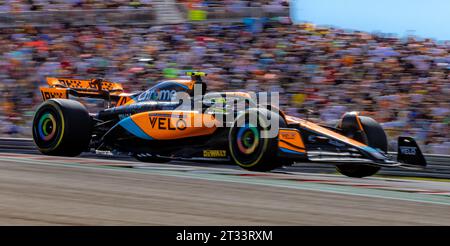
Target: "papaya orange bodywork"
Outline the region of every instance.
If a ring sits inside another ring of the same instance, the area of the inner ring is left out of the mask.
[[[279,138],[278,147],[297,152],[305,153],[306,152],[304,143],[302,139],[299,131],[295,129],[280,129],[279,132]]]
[[[58,87],[76,89],[87,89],[98,90],[97,85],[92,81],[94,80],[86,80],[70,79],[60,78],[48,77],[47,82],[50,87]],[[110,91],[111,94],[119,94],[123,92],[123,87],[118,83],[111,82],[107,81],[102,81],[101,84],[101,90],[105,90]]]
[[[367,145],[365,144],[350,138],[344,136],[340,134],[326,128],[318,125],[309,121],[303,120],[295,117],[287,116],[286,119],[288,124],[298,124],[302,127],[313,130],[313,131],[318,132],[322,134],[330,136],[334,138],[343,142],[345,142],[358,147],[366,147]]]
[[[217,121],[213,115],[199,113],[194,111],[153,111],[149,112],[145,112],[137,114],[131,116],[131,119],[148,135],[154,139],[159,140],[167,140],[208,135],[213,134],[217,127]]]
[[[135,103],[135,100],[133,100],[131,95],[133,94],[123,93],[122,93],[119,95],[119,99],[117,100],[117,104],[114,106],[119,106],[132,104]]]
[[[40,89],[42,96],[43,100],[45,101],[52,98],[62,98],[67,99],[68,97],[68,89],[66,88],[54,88],[40,87]]]

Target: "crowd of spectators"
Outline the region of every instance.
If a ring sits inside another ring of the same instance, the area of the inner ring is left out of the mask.
[[[145,8],[149,8],[153,6],[153,0],[74,0],[0,0],[0,12],[12,12],[35,11],[75,10],[106,9],[122,9]],[[264,7],[275,8],[275,9],[289,6],[289,0],[211,0],[177,0],[176,2],[191,6],[202,7],[221,7],[231,9],[229,10],[238,9],[244,7]]]
[[[227,90],[280,91],[281,105],[289,114],[327,121],[338,118],[344,111],[357,110],[378,120],[394,135],[403,134],[413,135],[430,151],[440,153],[442,147],[450,144],[450,86],[448,82],[450,65],[450,43],[439,43],[429,39],[408,38],[402,39],[360,32],[354,32],[331,28],[317,28],[311,25],[293,25],[284,19],[240,24],[207,23],[144,27],[127,27],[95,26],[75,27],[60,25],[43,28],[30,27],[2,29],[0,35],[0,133],[19,136],[30,135],[29,127],[34,107],[42,101],[37,87],[45,84],[45,76],[85,78],[100,77],[122,83],[128,91],[141,90],[155,84],[158,80],[177,77],[185,70],[201,70],[208,73],[208,87],[210,91]],[[303,109],[311,109],[315,112],[307,116]]]
[[[144,8],[148,8],[152,7],[152,0],[0,0],[0,12],[12,12],[35,11],[47,11],[70,10],[80,10],[103,9],[125,9]]]

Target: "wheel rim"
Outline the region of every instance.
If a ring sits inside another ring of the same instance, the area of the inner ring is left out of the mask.
[[[40,118],[38,125],[38,130],[40,139],[44,141],[49,141],[55,136],[57,129],[57,124],[55,118],[50,112],[43,114]]]
[[[260,140],[260,138],[258,130],[255,126],[247,124],[245,126],[240,128],[238,132],[236,140],[238,148],[242,153],[247,154],[252,154],[257,148],[259,144]]]
[[[230,129],[229,138],[229,144],[231,156],[234,162],[240,166],[247,169],[251,168],[259,163],[261,159],[263,159],[265,154],[269,154],[268,150],[270,141],[269,137],[265,137],[266,133],[265,129],[262,126],[262,121],[264,121],[264,118],[257,118],[257,124],[252,124],[245,119],[251,119],[246,115],[242,115],[241,117],[245,117],[243,121],[241,118],[236,118],[235,125]],[[242,125],[238,126],[238,122],[241,122],[244,121]]]
[[[35,118],[33,122],[33,137],[35,142],[40,149],[52,149],[56,147],[59,143],[61,139],[62,134],[63,126],[62,120],[57,111],[51,107],[47,106],[40,109],[36,114]]]

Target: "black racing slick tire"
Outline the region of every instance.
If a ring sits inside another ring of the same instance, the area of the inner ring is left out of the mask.
[[[254,171],[269,171],[281,167],[285,162],[277,157],[278,141],[278,129],[272,128],[273,126],[270,125],[271,119],[275,120],[279,122],[279,127],[282,127],[286,125],[283,118],[277,113],[266,110],[261,110],[251,109],[239,115],[230,129],[228,138],[230,154],[233,161],[239,166],[247,170]],[[257,121],[252,123],[249,119],[253,118],[252,113]],[[275,134],[271,134],[269,130],[274,130],[277,132]]]
[[[362,116],[358,116],[361,124],[363,128],[365,134],[365,138],[357,139],[356,137],[355,140],[363,142],[369,146],[383,151],[387,153],[388,147],[388,142],[386,134],[380,124],[373,119],[369,117]],[[371,165],[359,164],[338,164],[336,168],[338,172],[349,177],[360,178],[375,175],[380,169],[380,167]],[[358,136],[358,134],[351,134],[354,136]],[[344,131],[347,129],[343,129]]]
[[[34,116],[32,128],[33,139],[37,147],[40,152],[47,155],[66,156],[77,156],[88,148],[91,137],[92,122],[87,109],[84,105],[77,101],[66,99],[50,99],[41,104],[37,109]]]

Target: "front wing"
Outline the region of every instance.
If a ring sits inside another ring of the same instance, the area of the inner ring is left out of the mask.
[[[296,124],[290,125],[295,128],[282,128],[279,130],[278,145],[278,154],[280,157],[303,161],[334,163],[347,163],[368,164],[380,166],[391,167],[397,166],[422,168],[426,166],[426,162],[419,148],[414,139],[407,137],[399,137],[397,160],[383,151],[372,147],[345,136],[337,132],[327,128],[305,120],[296,119]]]

